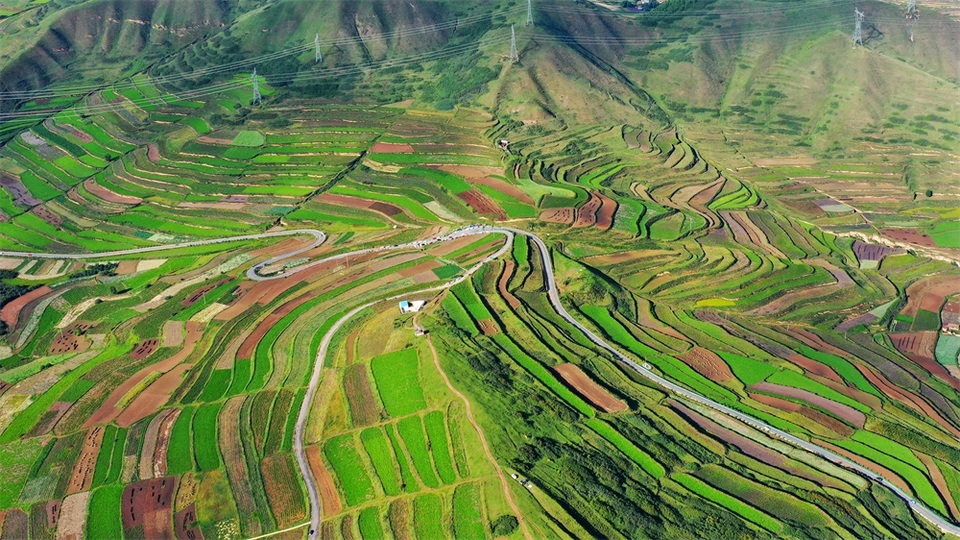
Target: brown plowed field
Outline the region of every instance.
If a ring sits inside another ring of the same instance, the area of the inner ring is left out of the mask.
[[[598,192],[597,195],[600,199],[602,204],[596,216],[596,226],[600,229],[606,231],[613,225],[613,219],[618,207],[618,203],[614,200]]]
[[[495,335],[499,333],[499,329],[492,319],[482,319],[477,322],[483,334],[488,336]]]
[[[905,355],[914,355],[932,359],[934,358],[934,349],[937,339],[938,333],[934,331],[923,331],[919,332],[890,334],[889,337],[896,348]]]
[[[341,511],[342,505],[333,479],[329,472],[324,465],[320,453],[319,446],[314,445],[306,447],[306,453],[309,464],[314,477],[317,483],[323,510],[323,515],[329,516],[337,514]]]
[[[947,369],[935,360],[931,358],[919,355],[911,354],[906,354],[905,356],[919,365],[927,371],[938,377],[958,391],[960,391],[960,381],[953,377]]]
[[[929,235],[912,230],[904,229],[889,229],[881,229],[880,233],[885,236],[894,240],[906,242],[927,247],[937,247],[935,243]]]
[[[154,143],[149,143],[147,149],[147,155],[148,159],[151,163],[155,163],[160,160],[160,156],[158,147]]]
[[[151,539],[174,539],[173,520],[173,503],[177,480],[175,476],[167,476],[142,481],[131,484],[124,488],[122,496],[122,515],[123,526],[126,531],[142,525],[143,529],[143,537]]]
[[[441,266],[439,262],[435,260],[428,260],[411,267],[403,269],[397,272],[398,275],[405,278],[409,278],[421,273],[430,271]]]
[[[577,392],[596,406],[608,413],[616,413],[625,411],[629,408],[626,403],[612,395],[609,391],[591,378],[577,366],[573,364],[561,364],[554,367],[554,369],[568,385],[572,386]]]
[[[91,342],[83,336],[89,329],[93,327],[93,323],[82,322],[78,322],[59,332],[50,345],[48,352],[52,355],[70,353],[77,353],[85,351],[90,346]]]
[[[882,392],[892,398],[893,400],[898,401],[912,408],[923,416],[929,417],[960,439],[960,430],[947,420],[926,401],[911,392],[905,392],[891,383],[884,377],[878,374],[866,367],[858,364],[854,364],[857,369],[875,386]]]
[[[602,202],[597,193],[591,193],[589,200],[578,208],[576,214],[576,219],[572,227],[587,227],[597,225],[597,213],[600,209]]]
[[[952,494],[946,482],[940,469],[931,457],[920,452],[913,452],[928,470],[929,477],[935,486],[941,497],[946,503],[954,519],[960,519],[960,510],[957,505],[954,494]]]
[[[98,184],[95,180],[91,178],[85,181],[83,185],[88,192],[97,197],[111,203],[127,205],[136,205],[143,202],[142,198],[117,194]]]
[[[356,354],[357,338],[360,332],[360,327],[348,335],[345,341],[345,348],[346,362],[347,366],[354,364]]]
[[[347,397],[354,426],[364,426],[378,422],[380,416],[377,402],[373,395],[366,364],[360,363],[347,367],[343,377],[344,388]]]
[[[513,260],[507,260],[498,281],[498,289],[501,295],[512,309],[517,309],[521,306],[521,302],[508,290],[507,285],[514,272],[515,264]]]
[[[166,321],[162,328],[162,347],[177,347],[182,345],[184,341],[184,323],[180,321]]]
[[[89,490],[92,484],[95,467],[101,446],[104,434],[104,430],[100,425],[90,430],[85,439],[80,455],[75,464],[72,475],[67,488],[67,495]]]
[[[180,413],[180,409],[173,409],[160,413],[151,420],[145,432],[139,463],[139,478],[145,479],[164,476],[166,472],[166,450],[173,423]]]
[[[924,309],[937,313],[945,302],[947,296],[960,292],[960,281],[954,276],[937,275],[911,284],[906,290],[907,302],[901,312],[907,316],[915,317],[919,309]]]
[[[470,183],[490,187],[513,198],[530,205],[536,205],[532,198],[518,187],[499,179],[488,177],[472,177],[467,179]]]
[[[575,209],[571,207],[564,207],[542,211],[539,217],[540,220],[548,223],[565,224],[572,224],[574,220]]]
[[[246,359],[251,358],[256,347],[267,332],[281,319],[292,311],[292,310],[319,295],[319,291],[313,291],[297,298],[285,303],[265,317],[247,337],[241,345],[236,356],[237,359]]]
[[[376,142],[370,149],[370,153],[393,154],[410,154],[414,153],[414,148],[409,144],[397,143]]]
[[[59,215],[55,214],[46,208],[41,206],[37,206],[30,210],[32,213],[44,221],[53,226],[58,228],[63,224],[63,219]]]
[[[475,189],[470,190],[456,195],[465,202],[478,214],[492,217],[497,220],[501,221],[506,219],[506,214],[497,204],[485,195]]]
[[[54,291],[49,287],[44,285],[31,291],[26,294],[16,298],[4,305],[0,312],[0,320],[8,325],[9,328],[15,328],[17,322],[21,311],[32,301],[39,299]]]
[[[170,397],[183,381],[184,374],[191,368],[193,364],[180,364],[162,376],[136,397],[132,403],[118,415],[116,421],[118,425],[125,428],[150,415],[168,403]]]
[[[784,463],[785,459],[783,455],[720,425],[708,418],[676,401],[668,400],[669,405],[702,430],[725,443],[736,447],[745,454],[775,467],[781,467]]]
[[[785,359],[792,363],[813,374],[840,383],[844,383],[843,379],[832,369],[826,365],[801,355],[790,355]]]
[[[48,501],[45,506],[45,511],[47,518],[47,529],[56,529],[60,514],[62,500],[57,499],[57,500]]]
[[[695,347],[677,357],[689,365],[700,374],[715,382],[725,382],[735,379],[734,375],[727,364],[718,356],[714,353],[700,347]]]
[[[775,397],[770,395],[748,392],[747,396],[757,402],[782,411],[793,413],[799,412],[803,407],[802,405],[786,400]]]
[[[203,540],[203,534],[197,524],[196,504],[191,504],[186,508],[175,514],[175,535],[178,540]]]
[[[761,382],[750,386],[751,389],[796,399],[809,403],[829,412],[853,425],[859,427],[863,427],[866,419],[865,415],[861,412],[847,405],[836,402],[823,397],[806,390],[765,382]]]
[[[140,342],[134,345],[131,355],[135,360],[141,360],[154,352],[158,348],[159,340],[155,338],[151,338]]]
[[[194,291],[183,300],[182,303],[183,307],[189,307],[204,298],[206,294],[220,286],[230,281],[229,278],[223,278],[211,284],[206,285]]]
[[[323,193],[315,198],[319,201],[330,204],[352,208],[365,209],[375,211],[390,217],[404,212],[400,208],[391,204],[357,197],[327,193]]]

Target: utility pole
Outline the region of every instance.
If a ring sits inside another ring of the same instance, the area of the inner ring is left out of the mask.
[[[534,23],[533,19],[532,6],[532,0],[528,0],[527,12],[526,25],[531,27]]]
[[[912,44],[914,41],[914,32],[916,25],[916,21],[919,20],[919,13],[916,0],[908,0],[906,10],[906,15],[907,25],[910,32],[910,40]]]
[[[853,37],[853,43],[859,45],[863,45],[862,34],[862,25],[864,18],[864,13],[855,8],[855,27]]]
[[[262,101],[262,96],[259,90],[257,74],[256,68],[254,68],[252,74],[253,93],[252,104],[260,104]]]
[[[322,60],[322,56],[320,48],[320,40],[318,32],[315,37],[315,63],[320,63]]]
[[[511,40],[510,61],[513,63],[517,63],[519,60],[519,55],[517,47],[516,37],[515,30],[513,25],[511,25]]]

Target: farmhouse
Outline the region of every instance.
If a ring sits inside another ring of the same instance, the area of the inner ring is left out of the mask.
[[[401,313],[413,313],[419,311],[425,306],[426,302],[417,300],[413,301],[408,301],[404,300],[404,301],[399,302],[399,306]]]

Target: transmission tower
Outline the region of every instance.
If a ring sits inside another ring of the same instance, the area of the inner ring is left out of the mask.
[[[319,34],[316,34],[315,39],[315,63],[320,63],[322,60],[322,56],[320,48],[320,41]]]
[[[864,13],[855,8],[855,27],[853,37],[853,42],[859,45],[863,45],[862,34],[862,25],[864,18]]]
[[[528,0],[527,12],[526,25],[531,27],[534,23],[533,19],[532,4],[532,0]]]
[[[517,47],[516,37],[515,30],[513,25],[511,25],[511,38],[510,61],[513,63],[517,63],[519,60],[519,55]]]
[[[253,93],[252,104],[260,104],[262,101],[262,96],[259,90],[257,74],[256,68],[254,68],[252,74]]]
[[[906,14],[907,26],[910,32],[910,41],[914,43],[914,32],[919,15],[919,13],[916,0],[908,0],[906,8]]]
[[[913,12],[917,10],[917,4],[916,0],[908,0],[907,3],[907,12],[908,16],[911,12]]]

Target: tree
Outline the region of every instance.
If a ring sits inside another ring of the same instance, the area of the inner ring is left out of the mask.
[[[504,537],[509,535],[517,529],[518,525],[518,521],[516,517],[512,515],[504,515],[491,522],[490,529],[494,537]]]

